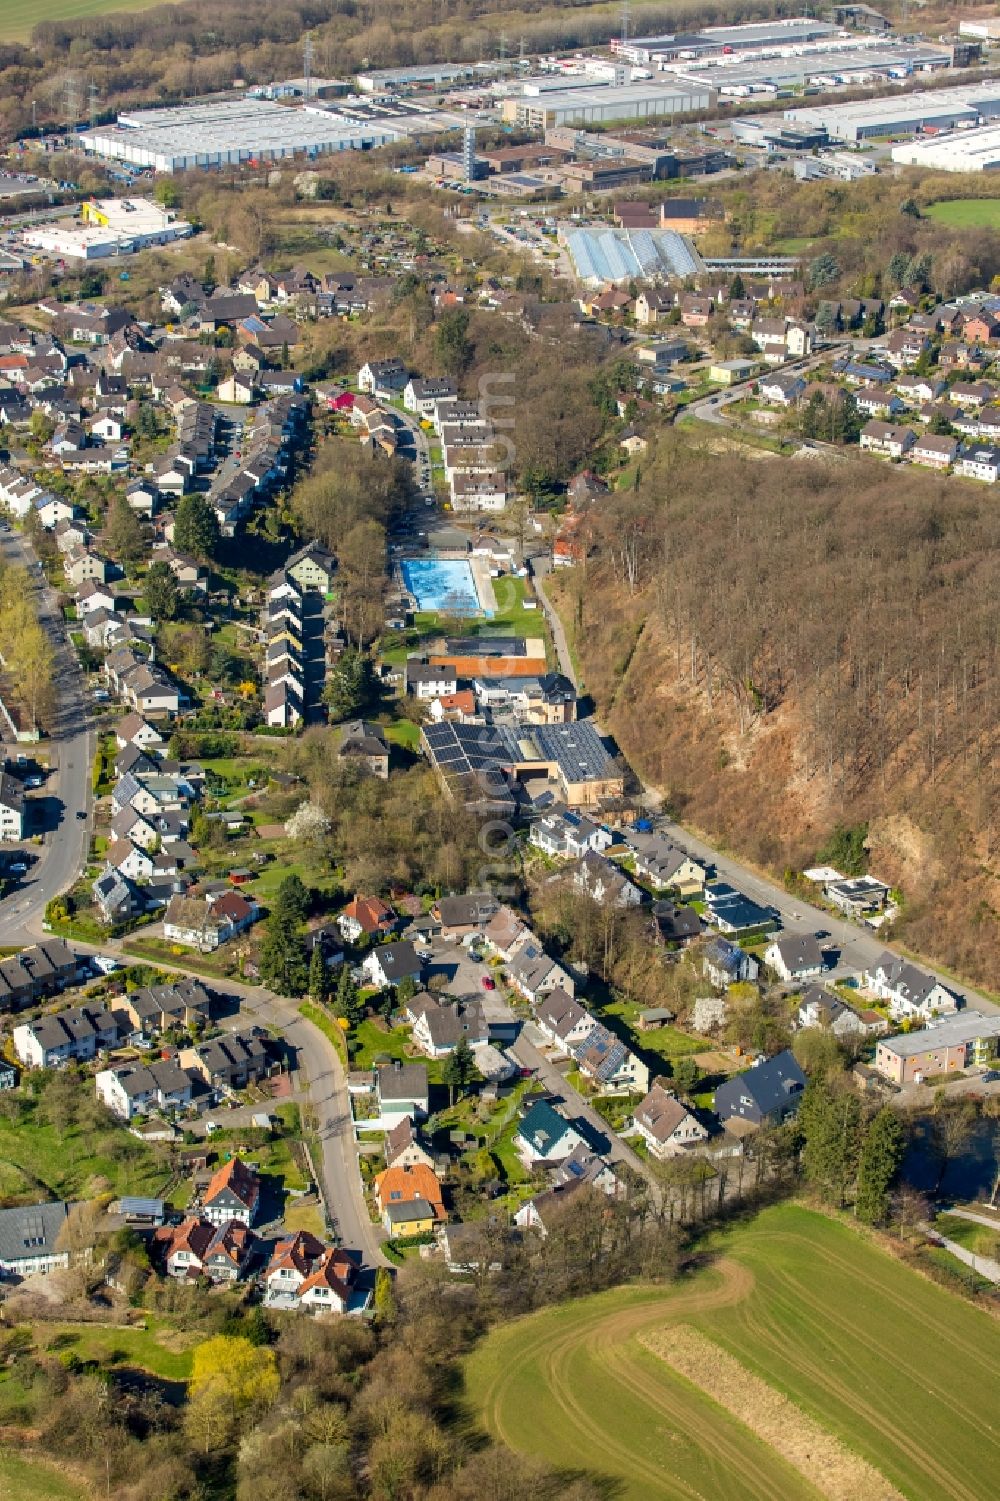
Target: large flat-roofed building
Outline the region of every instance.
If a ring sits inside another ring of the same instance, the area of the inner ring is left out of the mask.
[[[797,48],[790,54],[713,57],[689,63],[670,63],[669,72],[687,82],[711,84],[723,98],[773,94],[807,83],[824,90],[899,80],[919,71],[934,71],[952,66],[952,49],[929,43],[891,42],[875,37],[864,39],[853,37],[827,45]]]
[[[801,45],[836,35],[836,26],[804,16],[759,23],[704,28],[696,33],[671,33],[631,38],[625,43],[612,41],[611,47],[623,57],[637,63],[657,63],[679,57],[697,57],[757,51],[774,48]]]
[[[709,84],[693,84],[670,81],[577,88],[544,93],[536,97],[514,97],[503,101],[500,114],[504,122],[523,128],[544,131],[555,126],[570,124],[582,125],[681,116],[712,108],[717,98]]]
[[[126,198],[91,200],[81,206],[81,222],[67,221],[54,225],[29,227],[22,234],[24,244],[57,254],[85,260],[94,260],[165,244],[192,234],[192,225],[149,199]]]
[[[402,132],[382,119],[355,120],[318,106],[288,107],[265,99],[232,99],[172,108],[129,111],[119,115],[116,125],[95,127],[80,134],[82,147],[101,157],[165,173],[201,168],[208,169],[254,161],[272,161],[300,154],[311,156],[353,149],[371,149],[400,140]]]
[[[877,1072],[890,1081],[900,1085],[959,1071],[971,1066],[984,1066],[995,1060],[1000,1042],[1000,1016],[987,1016],[975,1011],[967,1011],[959,1015],[940,1021],[920,1030],[883,1039],[878,1042],[874,1066]]]
[[[1000,169],[1000,124],[953,132],[904,143],[891,149],[892,160],[897,164],[953,172],[974,172],[995,171]]]
[[[370,70],[357,74],[357,86],[365,94],[400,93],[421,89],[444,88],[472,80],[476,75],[476,69],[470,64],[429,63],[392,69]]]
[[[786,110],[783,117],[793,126],[826,131],[831,138],[854,142],[872,138],[912,134],[929,127],[944,130],[959,124],[967,126],[1000,118],[1000,79],[967,86],[903,94],[892,97],[840,104],[831,103]]]

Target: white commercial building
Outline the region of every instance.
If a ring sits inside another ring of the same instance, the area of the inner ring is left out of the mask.
[[[21,240],[27,246],[74,259],[95,260],[133,252],[156,245],[163,245],[191,235],[192,225],[150,200],[137,198],[93,200],[82,205],[80,221],[62,221],[52,225],[30,226],[22,231]]]
[[[564,125],[586,125],[629,120],[665,119],[710,109],[716,101],[716,95],[710,85],[669,81],[565,89],[542,93],[534,97],[517,97],[504,100],[501,109],[502,121],[524,128],[542,130]]]
[[[79,136],[84,148],[99,156],[168,174],[197,168],[208,169],[255,161],[273,161],[301,154],[311,157],[351,149],[369,149],[393,143],[402,133],[379,118],[361,123],[321,107],[293,107],[258,99],[232,99],[186,106],[120,113],[116,125],[86,130]]]
[[[970,127],[991,119],[1000,119],[1000,81],[993,81],[937,90],[903,93],[898,96],[839,104],[826,104],[784,110],[784,119],[796,127],[826,130],[830,137],[851,142],[880,137],[913,134],[929,126],[942,130],[961,124]]]
[[[954,172],[972,172],[993,171],[1000,168],[1000,125],[989,125],[969,130],[959,130],[943,135],[914,140],[894,147],[891,154],[892,160],[898,164]]]

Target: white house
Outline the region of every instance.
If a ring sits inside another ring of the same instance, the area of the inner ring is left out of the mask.
[[[422,964],[411,941],[404,941],[377,946],[364,957],[362,968],[367,983],[380,990],[399,985],[405,978],[419,983],[422,968]]]
[[[4,1278],[21,1279],[66,1268],[69,1264],[69,1252],[60,1243],[60,1234],[64,1228],[72,1205],[63,1200],[23,1205],[0,1210],[0,1273]]]
[[[583,1138],[570,1123],[545,1101],[540,1101],[531,1108],[521,1122],[514,1139],[515,1149],[524,1165],[530,1169],[542,1166],[554,1166],[566,1160],[574,1150],[583,1144]]]
[[[636,1107],[633,1118],[635,1128],[648,1147],[651,1154],[661,1160],[679,1155],[708,1140],[708,1131],[676,1098],[657,1081],[642,1102]]]
[[[168,1060],[146,1066],[131,1064],[98,1072],[95,1082],[97,1096],[115,1115],[126,1121],[160,1110],[180,1110],[191,1101],[192,1093],[192,1078],[175,1062]]]
[[[947,988],[932,975],[922,971],[910,962],[886,951],[872,969],[864,974],[863,983],[879,999],[887,1003],[893,1020],[918,1019],[925,1021],[937,1015],[954,1013],[964,1003],[961,997]]]
[[[597,1024],[593,1018],[582,1005],[560,988],[556,988],[541,1001],[535,1013],[536,1025],[553,1048],[565,1055],[571,1054],[580,1043],[584,1041]]]
[[[764,955],[766,963],[785,981],[800,981],[821,975],[825,968],[825,961],[817,939],[811,934],[799,935],[788,935],[769,944]]]

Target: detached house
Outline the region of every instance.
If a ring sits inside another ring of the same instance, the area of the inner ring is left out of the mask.
[[[656,1082],[633,1114],[634,1126],[654,1157],[664,1160],[691,1150],[708,1139],[708,1131],[661,1083]]]
[[[368,953],[362,963],[362,969],[367,983],[380,990],[399,985],[407,978],[419,984],[423,964],[410,941],[378,945]]]
[[[942,435],[925,434],[918,438],[910,452],[911,462],[930,468],[943,471],[949,469],[959,452],[959,444],[957,439]]]
[[[446,1218],[441,1188],[434,1171],[422,1164],[408,1166],[394,1166],[386,1169],[375,1178],[375,1192],[384,1227],[390,1234],[409,1236],[428,1233]]]
[[[806,1079],[797,1061],[788,1049],[772,1058],[762,1061],[746,1072],[733,1076],[717,1088],[715,1095],[715,1109],[724,1126],[730,1127],[737,1122],[751,1128],[779,1124],[797,1111],[805,1088]]]
[[[355,943],[363,936],[374,940],[387,935],[395,929],[396,919],[393,910],[377,897],[356,896],[337,917],[337,925],[345,941]]]
[[[825,961],[817,939],[811,934],[801,935],[791,935],[772,942],[765,951],[765,962],[785,981],[802,981],[822,974],[825,968]]]
[[[860,447],[864,451],[897,460],[901,459],[913,447],[915,440],[915,434],[909,427],[897,426],[881,421],[873,420],[865,424],[860,434]]]
[[[234,1220],[250,1228],[256,1218],[260,1202],[261,1186],[257,1173],[238,1157],[233,1157],[216,1171],[205,1191],[202,1202],[202,1214],[212,1225],[219,1226]]]
[[[863,975],[863,983],[878,999],[887,1002],[893,1020],[918,1019],[925,1021],[937,1015],[954,1013],[963,1005],[962,998],[947,988],[932,975],[921,970],[910,962],[886,951],[874,967]]]
[[[535,1016],[536,1024],[548,1042],[563,1055],[572,1054],[578,1045],[586,1039],[597,1024],[583,1006],[558,987],[545,997],[538,1007]]]
[[[544,1166],[556,1166],[565,1161],[576,1149],[584,1144],[579,1132],[546,1101],[540,1101],[530,1108],[522,1120],[514,1139],[514,1145],[520,1159],[529,1170]]]

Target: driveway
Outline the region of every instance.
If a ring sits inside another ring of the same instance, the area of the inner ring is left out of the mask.
[[[548,1091],[564,1104],[564,1112],[572,1121],[584,1123],[591,1145],[612,1162],[627,1164],[654,1189],[658,1190],[656,1177],[648,1163],[638,1156],[624,1140],[613,1132],[604,1119],[566,1079],[554,1062],[538,1045],[539,1035],[534,1024],[529,1022],[509,1050],[524,1067],[530,1068]]]
[[[72,887],[84,867],[88,847],[91,770],[96,744],[82,672],[53,591],[45,582],[35,590],[34,601],[40,622],[48,634],[54,651],[55,708],[49,728],[49,759],[53,768],[41,793],[28,800],[32,820],[43,841],[25,879],[0,903],[0,945],[14,945],[34,943],[42,934],[41,926],[47,901]],[[0,554],[9,562],[34,570],[36,559],[25,538],[11,530],[0,532]]]

